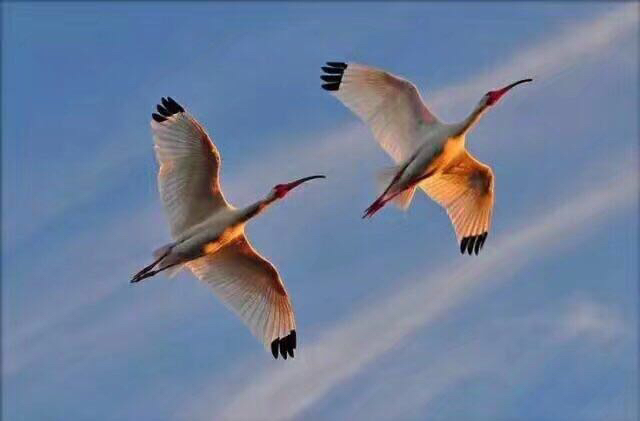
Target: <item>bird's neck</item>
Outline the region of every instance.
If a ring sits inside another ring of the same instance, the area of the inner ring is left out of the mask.
[[[455,133],[456,136],[465,136],[472,127],[480,120],[487,108],[487,106],[479,105],[470,113],[471,114],[456,126]]]
[[[272,195],[268,196],[248,206],[241,210],[240,216],[241,222],[246,222],[249,220],[265,211],[277,198]]]

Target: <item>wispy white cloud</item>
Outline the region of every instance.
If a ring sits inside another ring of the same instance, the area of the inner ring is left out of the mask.
[[[597,220],[611,211],[637,202],[638,175],[635,170],[626,174],[612,188],[607,181],[599,186],[590,186],[565,203],[555,207],[542,217],[530,219],[522,228],[513,230],[495,242],[493,248],[485,250],[483,259],[450,266],[424,280],[424,275],[415,275],[421,281],[395,282],[399,285],[408,284],[397,292],[368,305],[366,309],[354,313],[345,321],[321,335],[314,343],[306,346],[294,364],[263,372],[239,394],[233,397],[217,415],[217,419],[257,419],[267,412],[277,419],[292,419],[324,396],[334,387],[354,375],[375,359],[387,352],[418,329],[430,324],[477,293],[494,288],[507,279],[506,274],[517,270],[530,260],[552,252],[570,239],[573,232],[595,227]],[[210,415],[211,408],[205,404],[205,409],[195,410],[203,418]],[[193,404],[198,408],[204,401],[211,402],[210,396],[205,393],[203,401]]]
[[[581,297],[576,297],[569,305],[568,311],[557,321],[557,328],[556,337],[561,340],[569,339],[577,337],[583,337],[601,343],[607,343],[623,335],[629,334],[629,328],[622,319],[615,309],[609,307],[592,300]]]
[[[509,418],[500,413],[513,397],[526,389],[528,379],[535,379],[550,359],[567,350],[567,345],[578,344],[582,351],[593,350],[594,354],[610,356],[612,352],[597,348],[605,338],[607,342],[631,339],[631,326],[625,323],[615,307],[581,296],[565,300],[549,309],[535,310],[530,314],[503,319],[491,319],[465,325],[461,332],[451,335],[437,346],[426,349],[419,347],[402,353],[400,361],[394,363],[393,376],[402,378],[402,382],[375,381],[370,390],[355,392],[356,398],[336,416],[341,419],[403,419],[419,410],[422,416],[434,416],[438,419],[447,419],[448,410],[452,405],[437,406],[445,400],[456,401],[453,409],[459,417],[464,418],[461,408],[466,406],[464,395],[456,392],[458,386],[469,382],[482,381],[482,395],[493,404],[473,409],[477,416],[486,419]],[[586,314],[587,324],[578,321],[580,334],[566,334],[567,325],[576,326],[575,320],[583,320]]]
[[[138,252],[144,249],[149,238],[161,242],[158,226],[164,227],[164,222],[154,208],[150,206],[139,212],[139,218],[124,221],[120,220],[112,221],[98,234],[88,231],[57,249],[59,255],[69,257],[47,265],[38,265],[25,269],[25,286],[33,291],[30,295],[29,305],[14,309],[14,303],[9,302],[4,304],[13,310],[10,315],[5,314],[3,322],[3,349],[4,355],[2,367],[3,374],[14,374],[35,359],[47,354],[56,338],[60,336],[55,326],[106,299],[121,289],[129,287],[128,276],[140,262]],[[60,279],[55,285],[41,285],[40,280],[50,278],[54,272]],[[128,234],[134,230],[141,235],[134,237]],[[87,250],[95,250],[95,254],[87,255]],[[118,262],[118,268],[114,270],[114,262]],[[121,244],[128,244],[125,249]]]
[[[617,7],[610,12],[593,20],[566,26],[559,35],[553,36],[541,44],[515,54],[503,64],[466,82],[445,88],[435,93],[429,100],[436,106],[436,110],[442,109],[446,111],[453,109],[459,104],[464,104],[477,99],[490,88],[500,86],[522,77],[533,77],[537,82],[527,87],[532,90],[542,89],[565,70],[571,68],[582,59],[595,56],[605,49],[610,48],[613,42],[637,29],[639,19],[637,5],[629,3]]]

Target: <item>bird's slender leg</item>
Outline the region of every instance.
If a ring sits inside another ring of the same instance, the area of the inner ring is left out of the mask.
[[[411,186],[414,186],[418,184],[427,178],[433,175],[436,171],[437,170],[432,170],[421,176],[414,181],[412,182]]]
[[[151,277],[157,274],[158,273],[177,265],[183,262],[177,262],[163,267],[156,270],[149,271],[142,273],[138,276],[137,274],[131,281],[131,283],[135,283],[140,281],[146,278]]]
[[[407,164],[398,171],[392,180],[387,187],[379,197],[366,209],[364,214],[362,218],[370,217],[376,212],[383,207],[386,202],[384,199],[385,196],[396,182],[398,181],[408,166],[411,161],[411,159]]]
[[[362,217],[363,219],[366,218],[373,216],[376,212],[384,206],[385,202],[383,199],[384,196],[381,196],[373,202],[365,211]]]
[[[425,179],[429,177],[435,173],[435,170],[432,170],[420,177],[411,182],[407,188],[393,193],[390,197],[384,198],[391,186],[397,181],[398,174],[394,179],[390,185],[385,191],[370,207],[365,210],[365,213],[362,218],[370,217],[383,207],[390,201],[404,191],[409,188],[411,188],[418,184]]]
[[[386,202],[396,195],[400,193],[402,190],[396,193],[389,199],[383,199],[394,184],[395,184],[400,177],[402,172],[399,172],[381,195],[366,209],[364,214],[362,217],[363,219],[372,216],[380,209],[386,204]]]
[[[133,283],[138,282],[146,277],[145,275],[163,259],[170,253],[171,249],[170,247],[167,251],[154,261],[150,264],[142,269],[136,274],[135,274],[130,282]]]

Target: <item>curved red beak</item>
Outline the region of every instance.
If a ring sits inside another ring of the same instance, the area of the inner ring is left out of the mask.
[[[313,175],[315,176],[310,176],[299,179],[289,183],[279,185],[275,187],[278,197],[282,197],[290,191],[303,183],[313,179],[326,178],[326,176],[322,175]]]
[[[488,105],[492,105],[498,101],[502,96],[514,87],[520,84],[534,81],[530,78],[526,78],[528,79],[523,79],[510,84],[500,89],[493,91],[489,92],[490,97],[489,100]]]

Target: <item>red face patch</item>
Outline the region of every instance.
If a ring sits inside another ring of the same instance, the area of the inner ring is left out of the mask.
[[[504,93],[501,89],[497,91],[489,91],[487,94],[488,98],[487,105],[492,105],[496,103]]]
[[[275,193],[275,194],[278,198],[282,198],[286,195],[289,190],[288,186],[287,185],[279,184],[274,187]]]
[[[487,95],[488,96],[487,105],[492,105],[496,103],[504,94],[514,87],[522,83],[529,82],[533,79],[523,79],[518,81],[504,87],[500,89],[488,92]]]

